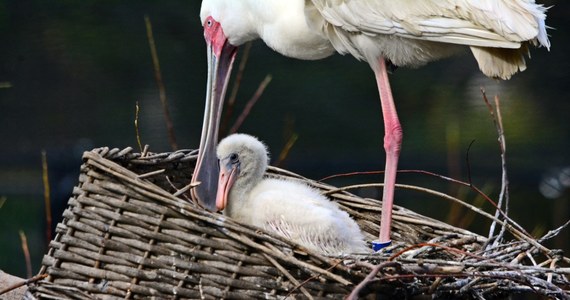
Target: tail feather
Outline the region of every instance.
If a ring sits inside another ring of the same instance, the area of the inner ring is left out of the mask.
[[[526,42],[518,49],[492,48],[474,47],[470,47],[473,54],[479,65],[480,70],[487,76],[493,78],[498,78],[506,80],[516,73],[524,71],[526,68],[526,62],[524,56],[530,54]]]

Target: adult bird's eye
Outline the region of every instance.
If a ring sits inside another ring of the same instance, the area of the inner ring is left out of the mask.
[[[214,24],[213,23],[212,19],[209,18],[206,23],[207,26],[210,27]]]

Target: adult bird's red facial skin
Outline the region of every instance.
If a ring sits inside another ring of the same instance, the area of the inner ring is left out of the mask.
[[[192,198],[205,208],[212,211],[216,211],[216,193],[218,186],[218,160],[216,156],[215,149],[218,142],[218,131],[223,104],[227,85],[237,51],[237,47],[231,45],[225,35],[221,24],[211,17],[207,17],[203,25],[204,27],[204,35],[207,45],[208,67],[207,89],[205,105],[205,111],[199,150],[200,149],[191,183],[201,183],[191,190]]]

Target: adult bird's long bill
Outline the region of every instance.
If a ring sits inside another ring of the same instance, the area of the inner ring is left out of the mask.
[[[192,196],[201,205],[207,209],[212,211],[216,211],[215,198],[217,189],[219,172],[217,168],[218,162],[215,151],[218,140],[218,129],[227,85],[235,57],[237,52],[237,48],[229,43],[219,23],[215,23],[209,19],[204,22],[204,27],[210,29],[205,31],[205,38],[207,45],[208,67],[207,88],[204,117],[200,144],[199,149],[200,149],[191,183],[201,183],[191,190]]]

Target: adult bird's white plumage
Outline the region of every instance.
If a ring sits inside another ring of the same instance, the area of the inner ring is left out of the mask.
[[[308,249],[326,255],[337,255],[368,252],[364,237],[355,221],[345,212],[340,210],[336,203],[330,201],[316,190],[300,182],[278,179],[264,178],[269,159],[266,146],[253,136],[242,134],[233,134],[222,140],[217,147],[217,154],[220,164],[219,185],[216,200],[217,208],[229,216],[244,223],[253,225],[275,233],[302,245]]]
[[[195,198],[206,207],[213,209],[213,195],[216,179],[211,170],[215,165],[212,145],[217,139],[217,126],[229,75],[238,46],[248,41],[261,38],[272,49],[286,56],[302,59],[320,59],[336,53],[350,54],[369,63],[375,74],[380,95],[385,132],[384,139],[386,158],[381,225],[379,240],[384,245],[390,242],[391,213],[393,202],[396,173],[402,138],[402,130],[397,114],[388,79],[386,61],[398,66],[419,66],[431,61],[451,55],[463,47],[469,47],[482,72],[489,77],[507,79],[517,72],[526,69],[525,57],[529,44],[550,47],[546,31],[545,18],[546,8],[529,0],[291,0],[202,0],[201,16],[209,54],[209,73],[207,101],[199,158],[193,180],[203,184],[193,191]]]

